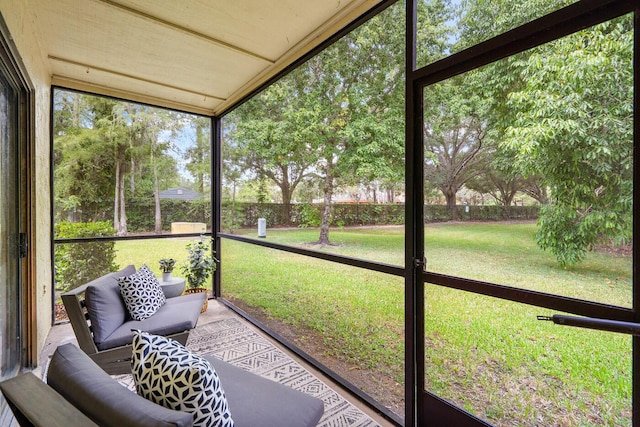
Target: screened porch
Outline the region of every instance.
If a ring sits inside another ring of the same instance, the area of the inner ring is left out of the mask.
[[[159,259],[177,259],[175,277],[184,278],[185,244],[198,239],[210,240],[217,268],[207,283],[210,307],[201,317],[194,336],[213,336],[217,331],[247,331],[231,339],[253,350],[243,353],[221,337],[211,338],[229,360],[266,367],[265,375],[281,375],[261,362],[282,354],[334,393],[327,400],[348,408],[325,425],[640,425],[639,289],[635,277],[637,119],[635,105],[637,0],[539,2],[416,0],[182,2],[139,0],[0,0],[6,131],[3,135],[2,222],[3,265],[1,270],[2,380],[33,368],[46,371],[47,358],[59,343],[74,342],[59,299],[60,293],[128,264],[147,265],[160,277]],[[260,360],[262,342],[274,351]],[[253,336],[260,345],[242,341]]]

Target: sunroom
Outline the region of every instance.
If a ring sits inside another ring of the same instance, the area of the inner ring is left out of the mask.
[[[1,381],[37,367],[49,332],[55,327],[62,271],[55,258],[62,249],[80,255],[83,245],[110,245],[117,249],[116,262],[156,266],[159,257],[182,257],[185,243],[209,235],[219,264],[208,287],[211,303],[252,323],[392,425],[640,425],[640,287],[635,285],[636,115],[635,110],[637,0],[563,1],[406,0],[296,1],[0,0],[2,92],[0,321]],[[151,149],[134,146],[131,134],[106,133],[97,110],[121,111],[122,130],[153,114],[163,117]],[[112,235],[60,235],[59,224],[99,223],[114,229]],[[116,173],[117,156],[102,155],[120,145],[128,153]],[[82,263],[76,258],[66,269],[79,276]],[[9,422],[9,410],[2,401],[1,423]],[[72,140],[66,135],[103,135]]]

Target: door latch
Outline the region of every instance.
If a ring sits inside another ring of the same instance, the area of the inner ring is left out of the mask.
[[[19,233],[19,254],[20,258],[24,258],[27,257],[28,251],[27,233]]]

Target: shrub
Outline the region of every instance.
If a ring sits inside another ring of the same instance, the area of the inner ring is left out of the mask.
[[[321,217],[320,212],[315,206],[311,204],[306,203],[297,206],[297,211],[298,217],[297,221],[300,228],[312,227],[316,227],[320,226],[321,222]]]
[[[221,209],[221,221],[222,230],[231,233],[235,230],[241,228],[243,225],[243,218],[245,217],[244,206],[243,204],[229,201],[223,199]]]
[[[54,247],[54,269],[56,288],[64,292],[73,289],[107,273],[117,271],[118,267],[114,262],[116,253],[115,248],[115,242],[111,241],[107,242],[94,242],[62,243],[56,243]],[[111,236],[116,234],[114,229],[110,222],[105,222],[80,223],[62,222],[55,225],[54,234],[54,239],[85,238]]]

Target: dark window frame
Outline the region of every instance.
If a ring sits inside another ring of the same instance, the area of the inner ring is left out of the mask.
[[[216,117],[194,113],[127,99],[90,92],[58,85],[51,85],[50,130],[50,198],[51,210],[50,214],[51,236],[51,272],[55,272],[55,245],[65,244],[135,240],[167,239],[206,236],[215,238],[214,230],[218,230],[219,219],[215,219],[219,214],[218,209],[214,209],[217,205],[215,204],[216,184],[220,179],[215,177],[220,172],[213,168],[216,163],[214,145],[213,146]],[[68,91],[90,96],[100,97],[162,109],[180,112],[209,119],[211,131],[209,144],[212,151],[211,162],[211,174],[210,209],[214,214],[209,225],[212,231],[204,233],[155,234],[151,231],[147,234],[137,235],[81,238],[65,238],[59,239],[53,238],[55,224],[54,187],[55,183],[54,176],[54,140],[55,136],[53,132],[54,114],[54,94],[56,90]],[[212,275],[214,296],[220,280],[220,274],[219,269]],[[52,309],[51,325],[56,325],[56,312]],[[52,290],[51,303],[53,308],[55,305],[55,291]],[[55,275],[52,273],[52,286],[55,290]],[[219,241],[215,245],[219,251]]]

